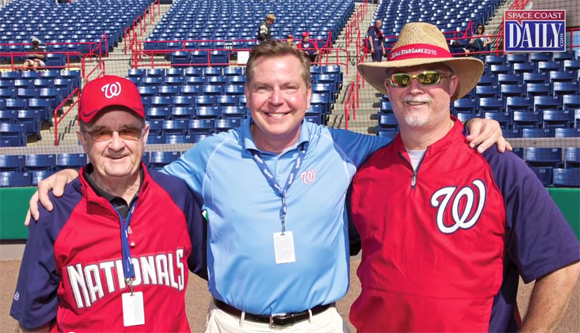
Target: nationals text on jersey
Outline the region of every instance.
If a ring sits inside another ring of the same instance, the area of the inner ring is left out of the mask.
[[[123,274],[123,268],[121,259],[117,259],[83,266],[82,264],[70,265],[66,267],[69,282],[78,308],[90,307],[95,302],[105,296],[105,293],[109,294],[126,287]],[[173,253],[150,255],[132,258],[135,271],[135,279],[133,283],[134,287],[141,284],[150,285],[165,285],[182,291],[184,289],[185,277],[183,258],[184,249],[177,249],[174,257]],[[102,277],[105,279],[105,285],[103,284]],[[174,266],[178,271],[176,276]]]

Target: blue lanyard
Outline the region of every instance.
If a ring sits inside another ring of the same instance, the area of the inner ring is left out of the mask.
[[[287,211],[286,195],[289,188],[295,179],[306,153],[306,143],[302,143],[299,147],[299,152],[294,165],[283,188],[277,183],[273,174],[264,161],[259,151],[258,150],[250,149],[254,160],[270,185],[282,199],[282,206],[280,212],[280,218],[282,226],[282,235],[285,231],[285,219]]]
[[[129,287],[132,293],[133,292],[132,283],[135,278],[135,272],[130,251],[130,247],[128,239],[128,232],[131,218],[136,205],[136,199],[131,206],[130,210],[126,218],[124,220],[118,212],[117,213],[120,219],[121,225],[121,232],[122,258],[123,270],[125,281]]]

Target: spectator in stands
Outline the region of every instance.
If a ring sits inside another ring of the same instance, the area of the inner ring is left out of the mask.
[[[294,41],[294,36],[290,34],[288,35],[287,36],[286,43],[287,41],[287,43],[295,48],[297,47],[297,46]]]
[[[367,36],[369,40],[370,51],[373,62],[381,62],[384,55],[386,55],[386,50],[384,46],[384,37],[381,28],[382,24],[382,20],[376,20],[375,25],[370,27],[367,32]]]
[[[357,168],[371,153],[390,142],[387,138],[365,135],[303,121],[311,99],[311,82],[309,62],[300,51],[279,40],[273,40],[259,45],[252,50],[247,66],[246,96],[251,118],[239,128],[207,138],[192,147],[176,161],[165,167],[164,172],[182,179],[192,188],[208,219],[208,250],[209,290],[214,298],[208,318],[208,332],[263,331],[285,330],[318,332],[343,331],[344,324],[335,307],[335,302],[346,295],[349,282],[348,224],[345,207],[345,193]],[[498,137],[499,126],[495,121],[484,124],[473,122],[474,132],[485,131],[471,143],[489,147]],[[54,195],[60,195],[64,181],[76,173],[69,169],[41,183],[42,202],[51,210],[52,205],[46,196],[47,189],[55,186]],[[32,207],[32,215],[38,216]],[[30,204],[37,205],[34,198]]]
[[[23,66],[25,70],[36,70],[40,67],[44,67],[45,63],[44,61],[46,57],[46,52],[45,54],[46,49],[39,39],[35,37],[32,37],[31,42],[33,47],[30,51],[26,56],[27,58],[24,62]]]
[[[478,24],[476,34],[472,36],[466,48],[464,48],[465,52],[466,53],[486,51],[489,50],[489,46],[492,42],[491,38],[488,35],[485,31],[485,26],[482,24]]]
[[[316,59],[319,53],[317,42],[314,42],[310,41],[309,36],[309,32],[303,32],[302,35],[302,39],[298,44],[298,49],[302,50],[304,54],[308,57],[311,63],[317,62],[316,61]]]
[[[89,164],[82,168],[78,177],[65,188],[65,198],[54,198],[55,209],[51,212],[42,211],[38,222],[31,225],[12,306],[11,313],[24,329],[71,331],[124,331],[134,329],[141,331],[190,331],[185,310],[185,293],[188,277],[187,267],[199,275],[206,278],[205,228],[200,209],[188,187],[180,180],[147,169],[141,162],[149,130],[144,119],[144,110],[137,87],[126,79],[114,76],[105,76],[87,83],[80,99],[78,138],[89,158]]]
[[[483,62],[475,58],[452,58],[442,33],[436,26],[426,23],[410,23],[404,26],[387,62],[359,64],[358,69],[367,82],[389,97],[401,131],[390,145],[377,151],[359,170],[353,180],[351,199],[351,215],[361,237],[363,256],[358,272],[363,291],[351,308],[350,320],[359,331],[426,331],[554,332],[566,308],[580,271],[580,248],[577,238],[540,181],[518,156],[510,153],[500,154],[493,148],[479,155],[465,141],[463,124],[450,114],[451,102],[464,96],[477,85],[484,68]],[[521,326],[516,302],[519,274],[526,283],[536,280],[527,314]]]
[[[257,39],[262,42],[271,40],[271,27],[273,24],[276,18],[274,14],[273,13],[269,13],[266,18],[260,25],[258,29],[258,34]]]

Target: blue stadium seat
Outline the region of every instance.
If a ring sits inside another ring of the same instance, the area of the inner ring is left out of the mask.
[[[484,97],[478,99],[478,108],[483,112],[489,111],[494,112],[503,112],[503,108],[504,108],[503,102],[496,97]]]
[[[562,52],[554,52],[552,55],[552,60],[556,61],[571,60],[575,59],[575,57],[574,52],[570,51],[566,51]]]
[[[527,53],[513,53],[511,54],[507,54],[506,57],[506,62],[511,63],[527,63],[528,61],[528,57]]]
[[[575,72],[571,71],[553,71],[548,73],[550,80],[550,82],[574,82],[577,78],[577,76]]]
[[[556,95],[579,94],[580,87],[579,82],[554,82],[553,85],[553,93],[556,97]]]
[[[530,167],[530,168],[538,178],[542,184],[546,187],[551,186],[553,182],[553,168],[551,167]]]
[[[166,70],[166,77],[180,77],[184,76],[184,72],[183,68],[169,68],[167,69]]]
[[[176,95],[172,97],[172,103],[173,107],[179,106],[182,107],[194,106],[194,101],[193,96],[189,95]]]
[[[159,88],[157,92],[157,93],[162,96],[168,96],[172,97],[176,95],[177,95],[178,91],[179,91],[177,87],[170,85],[165,85],[160,87]]]
[[[517,128],[513,128],[511,129],[504,129],[503,132],[503,136],[506,138],[522,138],[521,129]]]
[[[191,134],[204,134],[208,135],[212,133],[213,133],[214,125],[214,119],[193,119],[188,122],[188,129]]]
[[[235,106],[239,105],[239,100],[237,96],[229,95],[218,95],[216,99],[218,105],[221,106]]]
[[[530,53],[528,59],[532,62],[548,61],[552,60],[552,54],[548,52],[533,52],[531,53]]]
[[[186,68],[184,73],[186,77],[197,77],[202,76],[203,72],[203,71],[201,67],[189,67],[191,68]]]
[[[171,54],[170,58],[170,62],[172,66],[180,67],[190,63],[191,61],[191,53],[186,51],[176,51]]]
[[[541,61],[537,63],[537,68],[539,72],[562,71],[562,63],[558,61]]]
[[[156,68],[151,68],[146,70],[146,77],[156,77],[163,78],[165,75],[165,71],[164,69]]]
[[[572,95],[566,95],[562,96],[562,105],[564,109],[579,109],[580,107],[580,95],[576,94]]]
[[[200,95],[202,92],[203,86],[201,85],[185,85],[180,87],[180,95],[190,97],[192,100],[193,98],[192,96]]]
[[[43,180],[53,174],[56,171],[48,170],[36,170],[28,172],[31,176],[31,186],[37,186],[39,182]]]
[[[185,78],[184,77],[174,76],[167,76],[166,78],[165,76],[164,84],[167,86],[180,86],[184,85],[185,82]]]
[[[502,113],[494,112],[485,112],[484,114],[484,118],[488,119],[492,119],[498,121],[502,129],[506,129],[510,127],[512,119],[511,120],[512,116],[509,112]]]
[[[528,96],[544,96],[551,95],[552,93],[552,89],[550,84],[540,83],[527,83],[526,86],[526,91]]]
[[[559,138],[576,138],[580,137],[580,128],[555,128],[554,131],[554,137]]]
[[[25,156],[23,155],[0,155],[0,171],[12,171],[21,172],[24,170],[25,160]]]
[[[575,59],[577,60],[564,60],[563,63],[563,69],[566,71],[580,70],[580,59]]]
[[[168,144],[191,144],[196,143],[195,138],[193,135],[185,135],[181,134],[177,135],[173,134],[169,134],[165,136],[165,143]]]
[[[524,84],[533,83],[542,83],[548,82],[548,75],[549,74],[545,73],[529,72],[531,73],[523,73],[523,82]]]
[[[533,100],[527,97],[507,97],[506,99],[506,103],[505,107],[507,112],[512,112],[516,110],[530,111],[533,110]]]
[[[398,128],[398,122],[394,114],[389,114],[379,113],[377,114],[378,118],[378,124],[381,129],[393,128],[396,129]]]
[[[468,120],[476,117],[476,114],[472,112],[457,112],[456,115],[457,119],[458,119],[462,122],[464,122]]]
[[[41,124],[43,121],[44,114],[43,116],[42,111],[36,110],[17,110],[17,121],[21,124],[25,124],[25,133],[27,136],[36,135],[38,139],[42,139],[41,136]]]
[[[172,109],[171,114],[171,118],[174,120],[186,120],[193,119],[195,116],[195,111],[194,107],[190,106],[182,106],[178,107],[174,106]],[[178,97],[182,97],[180,96],[175,96]]]
[[[493,85],[487,85],[481,86],[477,85],[475,91],[475,95],[478,97],[491,97],[498,96],[499,92],[499,90],[497,86]]]
[[[576,167],[580,167],[580,147],[566,147],[564,151],[564,160],[566,168]]]
[[[523,96],[527,93],[526,92],[523,85],[519,84],[502,84],[500,87],[500,93],[504,96],[506,97],[511,96],[518,97]]]
[[[217,133],[227,131],[227,130],[239,127],[241,124],[241,120],[239,119],[232,118],[229,118],[225,119],[217,119],[214,124],[214,128]]]
[[[237,105],[239,106],[229,106],[221,107],[220,109],[220,113],[223,118],[226,119],[230,118],[241,119],[245,118],[248,114],[248,111],[246,107]],[[308,114],[308,109],[307,112]]]
[[[244,85],[246,81],[246,76],[244,75],[239,75],[237,76],[227,76],[227,83],[230,84],[239,84]]]
[[[206,105],[202,106],[197,106],[196,109],[196,118],[207,119],[216,119],[220,117],[220,109],[218,106],[210,105]]]
[[[245,89],[243,85],[229,84],[228,84],[224,86],[224,93],[230,95],[242,95],[245,93]]]
[[[25,162],[25,169],[28,171],[41,170],[54,171],[56,167],[56,156],[53,154],[30,154],[26,155]]]
[[[31,180],[32,182],[31,174],[27,172],[2,171],[0,174],[0,187],[24,187],[31,186]]]
[[[209,76],[206,78],[206,82],[210,85],[218,86],[222,86],[228,83],[228,77],[220,75],[221,76]]]
[[[548,95],[542,95],[534,96],[533,102],[535,111],[550,109],[554,110],[555,109],[559,109],[562,103],[560,98],[555,96],[551,96],[551,94],[546,94]]]
[[[185,81],[185,85],[193,85],[193,86],[197,85],[201,86],[206,84],[206,80],[204,77],[200,76],[186,76]]]
[[[223,69],[223,74],[227,76],[233,76],[244,75],[244,68],[242,67],[227,67]]]
[[[560,111],[558,110],[542,110],[543,118],[543,128],[562,128],[571,127],[573,120],[573,112],[569,110]]]
[[[522,76],[519,74],[510,74],[502,73],[497,75],[497,78],[498,84],[502,85],[506,84],[510,85],[515,84],[520,84],[524,81],[522,81]]]
[[[158,87],[163,85],[164,78],[161,76],[147,76],[143,78],[141,82],[142,86],[145,86]]]
[[[26,129],[24,124],[16,124],[0,123],[0,147],[5,147],[26,146],[27,140],[25,132]]]
[[[155,144],[165,144],[165,135],[163,134],[155,134],[150,133],[150,134],[147,138],[147,143],[148,145]]]
[[[554,129],[552,128],[541,128],[543,129],[535,128],[522,128],[522,138],[549,138],[554,137]]]
[[[553,185],[559,187],[580,187],[580,168],[554,168],[553,171]]]
[[[187,132],[188,121],[186,120],[165,120],[162,124],[162,130],[165,135],[185,135]]]
[[[201,96],[196,96],[194,97],[195,105],[198,106],[213,106],[217,105],[216,98],[217,97],[213,96],[199,95]],[[220,94],[222,92],[216,88],[218,87],[214,87],[212,91],[215,91],[216,94]],[[210,86],[206,86],[207,89]],[[206,92],[205,89],[204,92]]]
[[[512,114],[512,122],[516,128],[539,128],[542,121],[542,113],[535,111],[532,112],[528,111],[513,111]]]
[[[532,73],[536,70],[534,65],[530,63],[526,62],[524,63],[513,63],[512,68],[513,73],[518,74]]]
[[[525,155],[526,163],[531,166],[541,166],[558,167],[562,161],[562,149],[560,148],[529,147],[525,148]]]
[[[507,64],[504,64],[500,65],[490,65],[489,67],[489,71],[494,74],[497,75],[501,73],[505,74],[512,73],[512,70],[511,65]]]
[[[152,169],[156,170],[160,169],[164,166],[176,160],[181,156],[180,152],[172,151],[154,151],[150,153],[150,165]]]
[[[210,54],[210,60],[211,66],[228,66],[229,64],[229,52],[225,51],[221,51],[217,50],[219,51],[212,51]]]
[[[467,108],[467,105],[471,104],[471,108],[469,109],[475,109],[476,107],[474,100],[469,99],[465,98],[462,98],[462,99],[454,101],[454,109],[459,111],[462,107]],[[391,102],[386,100],[381,100],[380,105],[380,112],[387,113],[393,113],[393,110]],[[460,106],[460,108],[457,108],[456,104]]]
[[[56,165],[55,163],[56,170],[60,170],[68,168],[73,168],[77,169],[87,164],[87,158],[86,154],[82,153],[61,153],[56,155]]]

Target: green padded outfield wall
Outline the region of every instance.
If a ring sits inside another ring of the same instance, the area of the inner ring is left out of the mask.
[[[28,206],[29,199],[34,192],[36,188],[0,188],[0,240],[23,240],[27,238],[28,233],[27,229],[23,224]],[[570,224],[579,240],[580,240],[580,189],[576,188],[549,188],[548,191]]]

